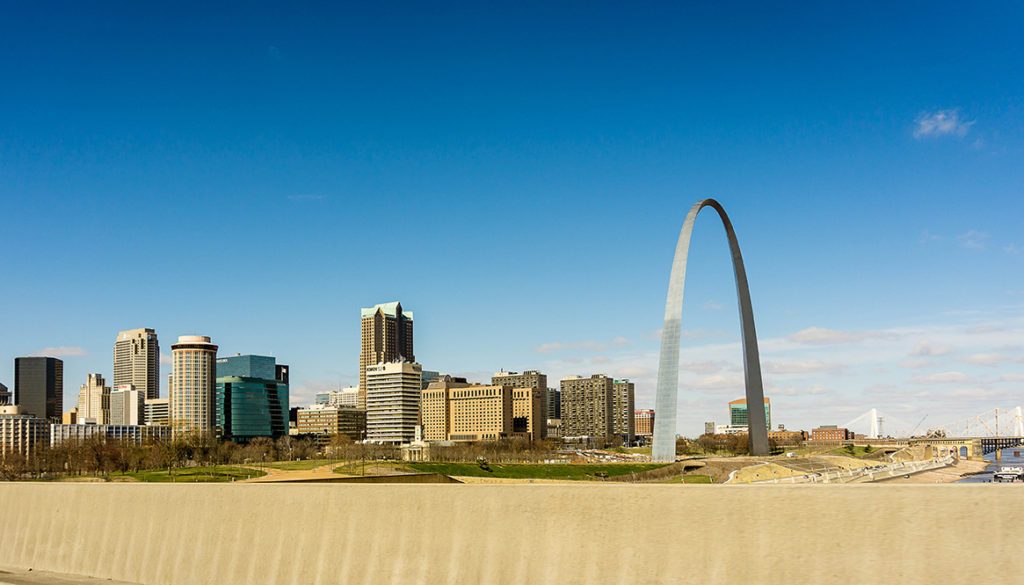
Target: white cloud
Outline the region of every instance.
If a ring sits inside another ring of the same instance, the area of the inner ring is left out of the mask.
[[[725,307],[721,304],[716,302],[710,301],[703,305],[703,309],[715,310],[719,310]]]
[[[165,366],[172,366],[172,357],[169,355],[161,352],[160,357],[160,365]]]
[[[922,341],[911,354],[914,356],[928,356],[933,357],[947,355],[953,352],[950,347],[941,345],[932,345],[932,343],[928,341]]]
[[[935,138],[943,136],[954,136],[961,138],[966,135],[975,121],[960,120],[959,109],[939,110],[933,113],[923,112],[919,114],[915,121],[914,137],[918,139],[929,138]]]
[[[842,365],[824,363],[818,360],[796,360],[792,361],[776,362],[770,361],[764,363],[764,367],[767,372],[774,374],[799,374],[819,372],[837,372],[843,369]]]
[[[929,242],[941,240],[941,236],[934,234],[930,233],[929,230],[923,230],[923,231],[919,239],[919,243],[924,244]]]
[[[697,329],[693,330],[682,330],[682,336],[689,339],[699,339],[711,337],[719,337],[724,335],[724,332],[720,330],[710,331],[703,329]]]
[[[1008,359],[1007,355],[995,353],[975,353],[962,358],[957,358],[958,361],[980,366],[996,366]]]
[[[80,347],[72,346],[59,346],[57,347],[47,347],[31,353],[32,356],[41,357],[56,357],[60,358],[65,357],[75,357],[88,355],[88,351]]]
[[[972,249],[984,249],[987,241],[989,238],[989,233],[972,229],[956,237],[962,247]]]
[[[745,382],[743,376],[733,375],[712,375],[699,378],[694,385],[697,389],[719,393],[722,391],[733,391],[742,390]]]
[[[1024,373],[1005,373],[1000,376],[1000,380],[1006,382],[1024,382]]]
[[[628,346],[630,343],[628,339],[624,337],[620,336],[613,339],[612,344],[614,346],[622,347],[623,346]]]
[[[619,378],[639,378],[653,375],[655,372],[647,368],[627,366],[616,370],[615,376]]]
[[[789,335],[788,339],[793,342],[797,343],[813,345],[823,345],[852,343],[860,341],[867,337],[869,333],[863,332],[853,332],[833,330],[815,327],[811,327]]]
[[[833,391],[820,384],[815,384],[805,387],[786,386],[779,388],[773,388],[766,390],[766,394],[770,394],[774,396],[806,396],[830,394]]]
[[[984,335],[992,333],[999,332],[1003,330],[1002,328],[989,325],[983,326],[978,326],[967,329],[966,333],[973,335]]]
[[[591,359],[591,363],[596,364],[603,364],[608,363],[612,360],[606,356],[598,356]]]
[[[1016,255],[1018,255],[1021,253],[1021,249],[1017,247],[1013,242],[1003,248],[1005,252]]]
[[[948,372],[924,375],[912,377],[909,382],[915,384],[929,385],[955,383],[967,384],[974,383],[974,379],[960,372]]]

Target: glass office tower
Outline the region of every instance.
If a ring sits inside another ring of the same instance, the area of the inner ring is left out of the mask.
[[[223,438],[245,443],[255,437],[277,438],[288,434],[288,414],[289,406],[288,383],[288,366],[277,364],[274,357],[250,355],[238,356],[217,359],[216,398],[216,425],[221,431]]]

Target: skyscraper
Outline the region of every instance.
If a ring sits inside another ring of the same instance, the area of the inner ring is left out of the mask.
[[[159,364],[160,360],[158,339],[155,330],[146,328],[119,331],[113,350],[114,362],[113,387],[132,385],[147,398],[152,399],[159,398]]]
[[[546,419],[557,418],[553,405],[553,401],[559,398],[550,396],[552,391],[548,388],[546,375],[536,370],[526,370],[522,373],[512,372],[499,372],[494,374],[491,381],[492,385],[507,385],[517,388],[528,388],[541,390],[542,396],[542,410],[540,416],[542,420],[540,426],[544,429],[542,433],[533,437],[538,439],[546,436]]]
[[[366,370],[368,366],[398,361],[415,362],[413,347],[413,312],[403,310],[399,302],[391,302],[361,309],[361,349],[359,365],[359,408],[367,408],[366,393],[367,389]]]
[[[255,437],[267,437],[276,438],[288,434],[288,418],[289,392],[287,380],[288,367],[277,363],[274,357],[250,355],[237,355],[232,357],[218,358],[216,362],[216,425],[222,430],[224,438],[244,443]]]
[[[613,424],[613,433],[621,437],[626,444],[632,444],[635,438],[634,401],[635,385],[627,379],[613,381],[613,410],[612,414]]]
[[[105,379],[99,374],[88,374],[86,383],[81,386],[78,401],[78,420],[88,424],[99,424],[103,425],[110,424],[110,397],[111,391],[110,387],[105,385]]]
[[[22,412],[57,423],[61,420],[63,409],[63,361],[52,357],[17,357],[15,361],[15,383],[14,398],[15,404],[21,407]]]
[[[375,442],[399,444],[412,442],[415,438],[421,399],[421,365],[407,362],[391,362],[366,367],[367,439]]]
[[[588,437],[603,440],[613,434],[613,420],[614,380],[602,374],[597,374],[587,378],[576,376],[569,376],[561,380],[562,419],[562,437]]]
[[[187,335],[178,337],[178,342],[172,345],[172,372],[169,385],[170,421],[175,435],[194,431],[205,432],[213,432],[215,428],[215,404],[216,358],[218,346],[211,343],[210,336]]]

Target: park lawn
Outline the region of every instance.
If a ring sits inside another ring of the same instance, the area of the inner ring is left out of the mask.
[[[225,482],[241,480],[265,475],[267,473],[253,469],[230,466],[215,466],[209,467],[175,468],[171,474],[165,469],[147,470],[122,474],[121,477],[129,477],[141,482]],[[111,480],[116,477],[112,475]]]
[[[489,471],[474,463],[408,463],[407,467],[419,472],[428,473],[438,473],[451,476],[490,477],[494,478],[576,480],[599,479],[598,473],[604,473],[611,477],[637,473],[665,466],[666,464],[637,463],[615,464],[488,464]]]
[[[384,475],[400,473],[413,473],[416,471],[409,468],[406,464],[398,463],[391,461],[382,461],[376,462],[372,460],[368,460],[364,462],[360,461],[351,461],[333,468],[333,472],[344,475],[362,475],[365,469],[366,475]]]
[[[317,459],[305,459],[307,460],[287,461],[281,461],[253,464],[258,467],[266,467],[288,471],[295,471],[310,470],[314,468],[340,462],[339,460]]]
[[[864,457],[873,454],[877,452],[877,448],[872,447],[867,452],[868,446],[857,446],[855,445],[852,452],[845,447],[834,449],[828,452],[831,454],[852,457]]]

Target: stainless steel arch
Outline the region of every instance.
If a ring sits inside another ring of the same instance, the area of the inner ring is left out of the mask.
[[[699,212],[705,207],[713,207],[720,217],[726,232],[731,252],[739,305],[749,430],[749,450],[752,455],[768,455],[768,445],[766,421],[764,409],[753,405],[763,405],[763,388],[756,335],[748,286],[740,249],[732,224],[721,205],[713,199],[704,199],[693,205],[686,217],[679,236],[671,271],[662,335],[655,411],[656,415],[651,459],[658,461],[674,461],[679,372],[679,362],[682,306],[688,253],[694,222]]]

